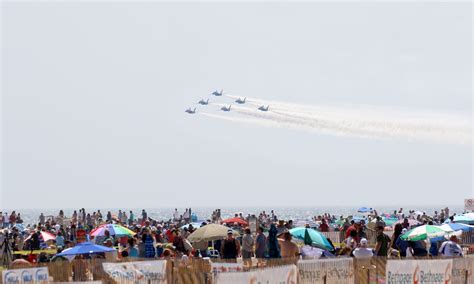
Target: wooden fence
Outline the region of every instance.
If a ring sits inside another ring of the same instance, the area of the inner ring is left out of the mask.
[[[63,261],[58,261],[45,264],[40,264],[48,267],[49,274],[54,282],[68,282],[99,281],[103,283],[117,284],[126,283],[133,283],[133,281],[118,281],[113,279],[105,272],[102,264],[107,261],[104,259],[93,259],[85,260]],[[185,261],[174,259],[169,259],[166,264],[166,275],[167,283],[174,284],[213,284],[213,275],[210,261],[206,259],[189,259]],[[354,283],[360,284],[379,283],[385,283],[387,258],[376,257],[365,259],[353,259],[352,266],[350,270],[354,272]],[[291,264],[297,264],[298,260],[296,257],[291,259],[277,259],[265,260],[254,265],[245,266],[243,271],[249,271]],[[453,259],[454,262],[467,262],[463,264],[474,268],[474,257],[468,257]],[[467,270],[460,270],[455,273],[467,273]],[[144,259],[143,260],[150,261],[150,259]],[[17,266],[10,268],[20,268]],[[315,273],[323,273],[321,272],[315,271]],[[318,283],[327,283],[325,282],[315,282]],[[0,284],[2,282],[0,277]],[[218,261],[225,262],[223,260]]]

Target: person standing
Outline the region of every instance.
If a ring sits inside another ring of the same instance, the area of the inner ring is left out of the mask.
[[[61,231],[59,231],[57,235],[55,240],[56,242],[56,247],[58,248],[62,248],[60,249],[64,248],[65,244],[65,240]]]
[[[125,211],[123,211],[122,215],[122,219],[119,221],[124,225],[126,225],[128,220],[128,217]]]
[[[390,237],[387,236],[384,232],[384,226],[377,226],[377,240],[375,249],[377,257],[378,256],[384,256],[384,257],[388,256],[388,254],[390,247],[390,241],[391,243]]]
[[[92,231],[93,225],[92,218],[90,214],[91,213],[87,213],[86,220],[85,219],[86,225],[90,231],[91,229]]]
[[[246,263],[250,263],[251,265],[251,259],[253,256],[254,240],[251,234],[251,232],[250,228],[245,228],[245,233],[243,237],[242,238],[242,258],[244,262],[244,264]]]
[[[463,256],[463,254],[462,249],[458,243],[458,238],[454,235],[452,235],[449,241],[447,241],[443,242],[439,250],[439,254],[445,257],[459,257]]]
[[[121,210],[119,210],[118,215],[118,222],[121,222],[123,217],[123,214]]]
[[[132,210],[130,210],[129,218],[128,222],[129,226],[133,226],[132,225],[134,221],[134,215]]]
[[[44,225],[45,223],[45,217],[43,213],[41,213],[39,217],[39,223],[40,225]]]
[[[261,259],[265,258],[265,255],[267,243],[267,239],[263,232],[263,228],[261,227],[259,227],[257,232],[257,236],[255,244],[255,251],[256,257],[257,259]]]
[[[221,248],[221,252],[222,258],[230,261],[235,262],[237,258],[240,253],[240,243],[234,238],[232,229],[228,229],[227,236],[224,240]]]
[[[154,258],[155,256],[156,250],[155,252],[154,241],[153,236],[152,236],[147,228],[146,228],[143,230],[142,241],[144,245],[144,257],[147,258]]]
[[[9,220],[10,220],[9,216],[7,212],[4,213],[3,222],[3,227],[5,228],[9,228]]]
[[[179,215],[178,211],[176,207],[175,210],[173,214],[173,219],[175,223],[179,223],[180,219],[180,213]]]
[[[329,227],[326,221],[327,220],[323,218],[321,221],[321,224],[319,226],[319,231],[322,232],[329,232]]]
[[[279,242],[278,244],[277,234],[278,230],[274,224],[271,224],[269,232],[268,240],[267,244],[268,250],[268,258],[281,258],[280,247]]]
[[[12,212],[10,215],[9,220],[10,226],[14,226],[16,223],[16,217],[17,219],[16,213],[17,212],[13,211]]]
[[[190,222],[190,214],[188,209],[186,207],[185,213],[184,211],[183,217],[184,221],[186,224]]]
[[[344,241],[345,247],[349,247],[352,250],[356,248],[358,244],[357,239],[357,231],[351,229],[349,237],[347,237]]]
[[[82,218],[84,224],[86,221],[86,213],[85,208],[82,208]]]

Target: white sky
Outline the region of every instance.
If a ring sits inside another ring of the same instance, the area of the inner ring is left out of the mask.
[[[336,137],[283,129],[262,128],[185,114],[183,110],[217,88],[238,95],[309,104],[375,105],[439,111],[458,111],[472,116],[472,3],[468,3],[283,3],[118,3],[3,2],[2,10],[2,185],[0,208],[102,207],[269,206],[367,205],[427,205],[462,204],[464,198],[472,196],[472,146],[444,145]]]

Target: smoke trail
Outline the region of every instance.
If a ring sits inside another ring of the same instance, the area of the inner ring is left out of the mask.
[[[472,129],[469,119],[458,114],[440,113],[421,111],[415,112],[401,109],[365,106],[348,108],[328,106],[311,106],[271,101],[267,101],[254,98],[247,98],[248,105],[252,105],[252,107],[234,105],[231,110],[242,115],[255,118],[252,123],[257,123],[255,119],[270,122],[280,127],[295,128],[335,135],[344,135],[360,137],[385,139],[390,138],[403,138],[407,140],[421,140],[441,143],[470,144],[472,140]],[[260,105],[270,105],[270,112],[259,112],[256,108]],[[226,95],[230,98],[238,98],[234,96]],[[220,106],[224,104],[213,103]]]
[[[242,123],[252,124],[267,127],[280,127],[277,123],[269,121],[267,121],[256,119],[252,119],[234,116],[221,115],[209,113],[201,112],[199,114],[209,117],[214,118],[216,118],[228,121]]]

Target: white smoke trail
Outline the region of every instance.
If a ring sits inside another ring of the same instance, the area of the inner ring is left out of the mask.
[[[278,123],[271,121],[267,121],[259,119],[253,119],[234,116],[221,115],[203,112],[198,113],[207,117],[216,118],[228,121],[241,123],[245,123],[257,125],[267,127],[281,127]]]
[[[267,121],[271,121],[282,127],[302,129],[336,135],[345,135],[385,139],[390,138],[403,138],[409,140],[421,140],[441,143],[470,144],[472,140],[472,127],[469,119],[458,114],[451,114],[422,111],[416,112],[399,109],[364,106],[356,108],[350,108],[326,106],[310,106],[262,100],[248,97],[246,102],[254,107],[236,106],[232,107],[233,112]],[[270,112],[259,112],[256,108],[260,105],[270,105]],[[226,95],[232,99],[238,97]],[[222,106],[222,104],[214,103],[215,105]]]

